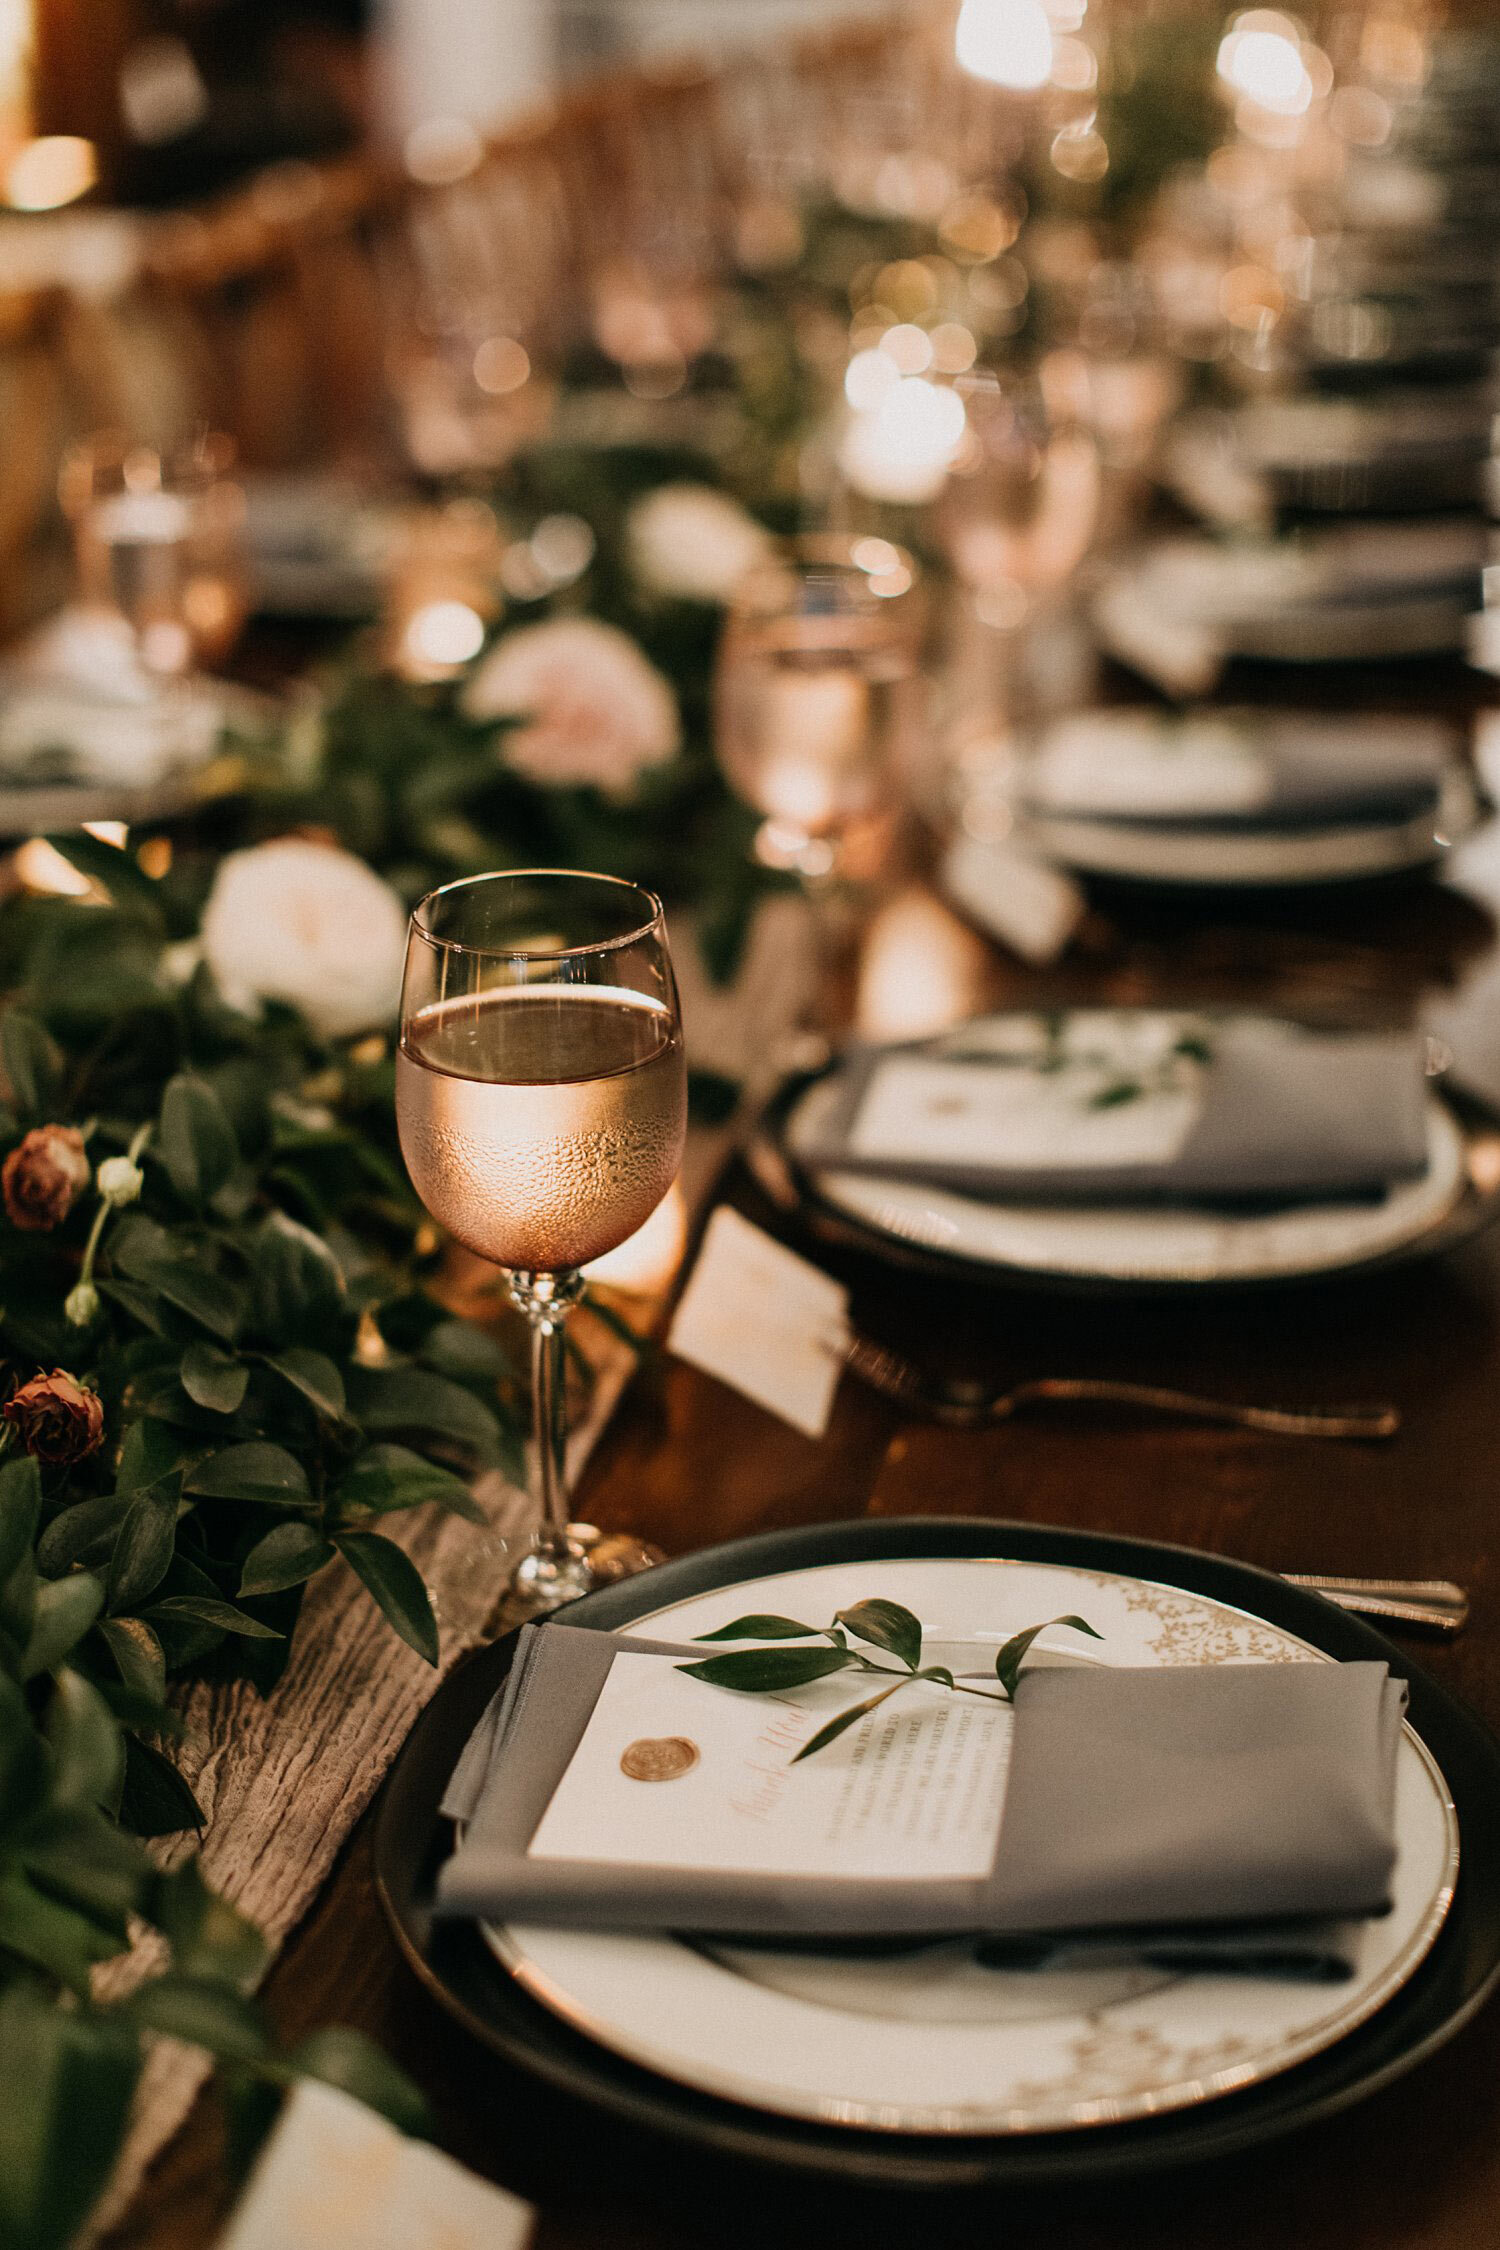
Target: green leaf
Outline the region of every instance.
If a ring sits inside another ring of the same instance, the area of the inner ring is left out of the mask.
[[[231,1341],[238,1330],[243,1308],[241,1292],[230,1280],[187,1250],[181,1240],[140,1213],[132,1213],[117,1225],[107,1244],[112,1266],[145,1285],[222,1341]]]
[[[119,1493],[131,1493],[159,1483],[178,1466],[182,1456],[182,1440],[172,1430],[144,1417],[132,1423],[125,1436],[121,1449],[116,1482]]]
[[[186,1976],[244,1993],[253,1990],[269,1959],[269,1946],[254,1924],[206,1884],[196,1855],[171,1872],[157,1876],[148,1904],[149,1917],[171,1942],[173,1969]]]
[[[254,1440],[218,1451],[196,1466],[185,1481],[184,1490],[193,1494],[285,1507],[301,1505],[311,1498],[308,1478],[300,1462],[283,1447]]]
[[[27,1819],[45,1798],[50,1777],[48,1763],[24,1690],[8,1673],[0,1669],[0,1836]]]
[[[232,1125],[217,1095],[203,1080],[182,1073],[170,1079],[165,1089],[153,1149],[164,1165],[178,1194],[195,1205],[208,1201],[226,1181],[239,1159],[239,1150]]]
[[[439,1655],[438,1630],[421,1576],[404,1552],[390,1540],[371,1532],[338,1534],[336,1543],[398,1634],[430,1664],[437,1665]]]
[[[59,1580],[38,1583],[33,1623],[20,1667],[25,1680],[55,1669],[87,1632],[104,1606],[105,1589],[96,1575],[86,1572],[75,1572]]]
[[[386,1513],[432,1502],[481,1526],[489,1521],[463,1479],[398,1444],[382,1444],[366,1448],[346,1473],[336,1490],[335,1503],[341,1517],[348,1518],[364,1513]]]
[[[52,1791],[54,1801],[62,1805],[83,1804],[113,1806],[123,1781],[124,1761],[123,1738],[118,1725],[96,1687],[73,1668],[66,1668],[59,1674],[47,1714],[46,1735],[54,1760]]]
[[[316,1235],[279,1212],[266,1221],[254,1240],[251,1315],[257,1335],[277,1345],[294,1340],[308,1332],[323,1336],[343,1312],[346,1291],[343,1276],[327,1245]]]
[[[184,1619],[212,1626],[246,1638],[280,1640],[285,1636],[238,1607],[226,1601],[191,1595],[171,1595],[153,1604],[146,1613],[148,1619]]]
[[[439,1321],[421,1344],[421,1359],[439,1373],[461,1381],[496,1382],[515,1372],[514,1366],[497,1336],[473,1322],[456,1318]]]
[[[249,1380],[249,1368],[244,1362],[205,1342],[198,1341],[189,1345],[182,1358],[179,1375],[182,1386],[194,1403],[206,1410],[227,1415],[235,1413],[243,1402]]]
[[[140,1843],[122,1832],[111,1817],[90,1804],[53,1805],[29,1825],[17,1844],[15,1856],[37,1888],[82,1912],[97,1925],[114,1933],[122,1945],[128,1940],[130,1916],[140,1910],[152,1877],[151,1865]]]
[[[136,1735],[126,1736],[126,1771],[119,1818],[124,1829],[139,1837],[155,1837],[174,1834],[189,1828],[202,1830],[207,1821],[192,1791],[170,1760]]]
[[[1106,1085],[1091,1096],[1088,1106],[1092,1111],[1103,1111],[1126,1105],[1142,1097],[1145,1089],[1140,1080],[1120,1079]]]
[[[161,1337],[165,1332],[160,1301],[154,1291],[114,1277],[108,1279],[98,1276],[98,1287],[103,1295],[118,1304],[136,1321],[153,1335]]]
[[[695,1636],[696,1640],[706,1642],[737,1640],[769,1640],[818,1637],[821,1630],[775,1614],[753,1613],[741,1617],[713,1632]]]
[[[108,1607],[112,1614],[135,1613],[160,1582],[173,1559],[179,1498],[173,1478],[155,1487],[141,1490],[129,1504],[111,1558],[107,1582]]]
[[[151,1703],[161,1703],[165,1693],[165,1660],[161,1644],[156,1634],[140,1617],[131,1616],[101,1619],[99,1629],[117,1666],[122,1684],[136,1695]]]
[[[792,1759],[791,1764],[798,1763],[819,1751],[909,1683],[904,1679],[898,1679],[888,1688],[838,1714],[817,1731]]]
[[[38,1465],[34,1459],[24,1458],[6,1462],[0,1469],[0,1583],[4,1583],[16,1565],[30,1550],[35,1540],[41,1493]]]
[[[143,2027],[203,2048],[219,2058],[243,2062],[261,2060],[266,2053],[269,2040],[258,2008],[226,1984],[182,1975],[171,1970],[141,1986],[122,2006],[132,2020]]]
[[[304,1582],[331,1559],[335,1548],[307,1522],[291,1520],[277,1525],[252,1547],[244,1561],[238,1591],[243,1598],[272,1593]]]
[[[0,2102],[0,2238],[10,2250],[56,2250],[71,2241],[106,2184],[124,2134],[142,2058],[135,2030],[115,2018],[89,2010],[63,2010],[35,1983],[22,1979],[0,1994],[0,2048],[9,2087],[25,2090]]]
[[[323,1415],[332,1420],[342,1419],[346,1412],[344,1383],[338,1368],[333,1361],[320,1352],[304,1347],[292,1346],[268,1358],[267,1364]]]
[[[33,1552],[40,1501],[40,1481],[36,1462],[28,1458],[5,1464],[0,1470],[0,1652],[10,1662],[18,1664],[33,1629],[37,1591],[37,1572]]]
[[[0,1871],[0,1948],[49,1973],[82,1999],[88,1997],[91,1968],[123,1950],[119,1932],[38,1889],[18,1866]]]
[[[921,1663],[922,1625],[910,1611],[891,1601],[876,1598],[862,1601],[836,1613],[838,1621],[860,1640],[894,1655],[913,1672]]]
[[[100,885],[119,909],[127,909],[157,929],[162,921],[159,889],[156,880],[146,874],[129,851],[79,828],[51,833],[47,839],[53,849],[90,880]]]
[[[0,1016],[0,1064],[18,1110],[26,1117],[39,1119],[55,1105],[61,1070],[61,1056],[38,1018],[12,1004]]]
[[[64,1509],[41,1533],[36,1550],[37,1561],[45,1575],[58,1578],[80,1562],[91,1568],[108,1565],[130,1499],[127,1491],[99,1495]],[[138,1429],[148,1426],[142,1423],[134,1426]]]
[[[805,1649],[773,1649],[738,1652],[675,1667],[679,1670],[713,1685],[748,1693],[762,1693],[795,1688],[850,1666],[855,1660],[847,1649],[824,1647]]]
[[[413,1432],[449,1440],[486,1467],[499,1464],[502,1448],[496,1415],[460,1385],[426,1369],[407,1367],[393,1370],[351,1369],[350,1404],[357,1417],[371,1433]]]
[[[1054,1626],[1067,1627],[1095,1639],[1102,1639],[1101,1635],[1079,1616],[1068,1614],[1037,1624],[1011,1637],[998,1651],[995,1663],[996,1673],[1006,1697],[1013,1700],[1019,1680],[1024,1659],[1038,1636]]]
[[[379,2113],[408,2135],[419,2136],[432,2132],[432,2116],[422,2093],[377,2045],[356,2030],[343,2026],[325,2026],[314,2032],[293,2050],[288,2060],[293,2072],[339,2088]]]

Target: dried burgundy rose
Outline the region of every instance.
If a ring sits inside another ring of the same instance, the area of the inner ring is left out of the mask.
[[[98,1396],[65,1370],[55,1369],[49,1374],[40,1374],[18,1388],[3,1409],[3,1418],[15,1431],[25,1452],[44,1462],[62,1464],[79,1461],[98,1449],[104,1437],[104,1409]]]
[[[6,1212],[13,1225],[25,1231],[48,1231],[64,1221],[90,1177],[90,1167],[81,1134],[74,1128],[52,1124],[29,1131],[0,1167],[0,1184]]]

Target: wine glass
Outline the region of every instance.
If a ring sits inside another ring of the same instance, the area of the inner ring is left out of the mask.
[[[679,1006],[661,904],[653,894],[625,881],[584,873],[530,870],[482,875],[447,885],[424,898],[412,915],[402,1001],[396,1101],[400,1144],[415,1188],[433,1218],[468,1249],[506,1269],[511,1298],[530,1324],[541,1527],[511,1581],[533,1610],[545,1610],[661,1557],[636,1541],[611,1540],[601,1559],[592,1528],[569,1523],[565,1475],[564,1326],[584,1287],[580,1269],[639,1229],[666,1194],[680,1168],[686,1121],[686,1079]]]
[[[59,479],[60,503],[73,528],[78,597],[86,609],[125,621],[140,679],[160,693],[188,679],[198,662],[218,663],[231,651],[248,611],[243,488],[232,479],[233,441],[217,433],[201,432],[186,446],[167,455],[120,432],[104,431],[78,442],[64,456]]]
[[[1051,416],[1043,388],[1025,373],[979,368],[956,385],[965,398],[970,441],[936,508],[935,527],[956,581],[947,626],[948,749],[964,775],[994,762],[1008,769],[1076,663],[1069,651],[1069,595],[1098,528],[1101,475],[1094,434],[1064,415]]]

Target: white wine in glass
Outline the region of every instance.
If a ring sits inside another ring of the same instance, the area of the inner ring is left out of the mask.
[[[426,1209],[457,1241],[507,1270],[511,1295],[532,1326],[534,1406],[543,1519],[533,1550],[518,1567],[514,1582],[535,1609],[552,1607],[600,1582],[585,1537],[568,1520],[564,1475],[563,1326],[582,1288],[579,1269],[634,1234],[665,1196],[680,1167],[687,1111],[680,1013],[660,903],[652,894],[615,879],[567,872],[525,871],[476,877],[438,890],[417,906],[410,930],[397,1071],[397,1111],[402,1150]],[[614,1542],[609,1576],[655,1559],[643,1548],[634,1559]]]

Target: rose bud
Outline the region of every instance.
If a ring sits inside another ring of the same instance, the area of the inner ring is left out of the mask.
[[[76,1462],[96,1451],[104,1437],[104,1411],[99,1396],[65,1371],[57,1368],[49,1374],[39,1374],[17,1389],[3,1409],[3,1418],[17,1434],[23,1450],[42,1462],[61,1464]]]
[[[0,1167],[0,1185],[7,1215],[14,1226],[25,1231],[48,1231],[63,1222],[91,1176],[81,1134],[74,1128],[52,1124],[30,1130]]]

